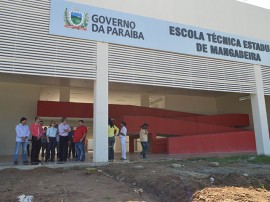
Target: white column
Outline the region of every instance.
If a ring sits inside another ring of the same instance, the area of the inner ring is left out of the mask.
[[[97,42],[97,72],[96,79],[94,83],[94,125],[93,123],[94,131],[94,141],[93,162],[108,162],[108,43]]]
[[[251,94],[251,98],[252,110],[254,126],[256,142],[256,146],[257,154],[260,155],[270,155],[270,146],[268,126],[267,113],[266,109],[264,93],[263,86],[262,74],[260,65],[254,65],[255,76],[256,88],[256,94]]]

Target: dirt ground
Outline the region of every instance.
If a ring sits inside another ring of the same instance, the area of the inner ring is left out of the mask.
[[[0,201],[18,201],[16,197],[22,194],[35,196],[33,201],[51,201],[60,202],[93,201],[97,202],[125,201],[145,201],[149,202],[193,201],[241,201],[239,202],[254,201],[262,202],[270,201],[270,164],[255,164],[244,160],[240,160],[229,162],[222,162],[218,165],[209,165],[209,160],[176,160],[174,161],[145,161],[129,163],[114,163],[99,167],[96,167],[89,175],[85,167],[62,168],[52,169],[42,167],[37,169],[24,171],[13,168],[0,171]]]

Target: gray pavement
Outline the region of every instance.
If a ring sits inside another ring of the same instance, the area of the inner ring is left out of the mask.
[[[92,159],[93,154],[94,153],[90,152],[86,154],[86,161],[84,162],[78,162],[74,160],[76,159],[69,159],[64,163],[60,163],[56,161],[54,162],[44,162],[44,158],[40,157],[40,159],[42,162],[37,165],[22,165],[21,156],[19,156],[19,165],[14,166],[13,163],[13,156],[11,155],[1,155],[0,158],[0,170],[1,170],[9,168],[16,168],[22,170],[28,170],[40,167],[56,168],[60,168],[83,167],[89,167],[100,166],[110,164],[106,162],[104,163],[94,163]],[[236,155],[255,155],[255,153],[244,153],[240,154],[224,153],[220,153],[216,154],[201,154],[183,155],[179,155],[157,154],[148,154],[148,158],[144,161],[154,162],[153,161],[176,160],[181,160],[189,158],[193,158],[216,157],[222,157]],[[121,154],[119,153],[115,153],[115,159],[113,163],[133,163],[142,161],[143,160],[139,158],[139,153],[137,153],[127,154],[127,160],[125,161],[120,160],[121,156]],[[28,161],[30,161],[29,158],[28,156]]]

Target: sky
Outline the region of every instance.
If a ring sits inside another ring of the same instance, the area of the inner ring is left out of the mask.
[[[268,9],[270,9],[270,0],[236,0],[238,1],[254,5],[260,7]]]
[[[82,15],[81,13],[73,12],[72,11],[72,16],[80,17],[81,19]]]

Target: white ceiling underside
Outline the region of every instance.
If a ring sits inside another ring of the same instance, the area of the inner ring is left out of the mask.
[[[38,85],[44,87],[48,89],[52,88],[53,89],[61,87],[69,87],[74,90],[74,92],[80,93],[86,91],[92,92],[93,90],[94,83],[92,80],[76,79],[61,78],[38,76],[22,75],[12,74],[0,73],[0,82],[11,83]],[[111,82],[109,84],[109,90],[114,91],[123,92],[124,95],[127,92],[132,92],[132,94],[146,93],[151,94],[167,94],[182,95],[199,96],[212,97],[216,97],[224,95],[229,93],[223,92],[210,91],[198,90],[187,89],[175,88],[163,87],[144,85],[131,84]]]

